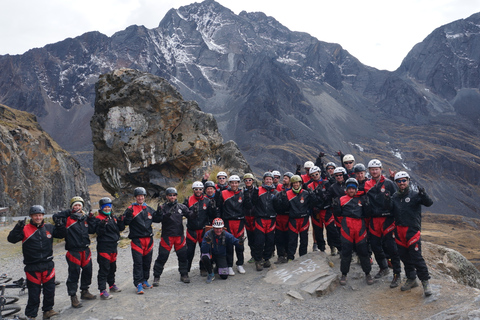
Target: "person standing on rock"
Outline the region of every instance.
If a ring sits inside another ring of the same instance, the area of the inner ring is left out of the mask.
[[[246,234],[247,232],[248,245],[250,249],[251,258],[247,263],[251,263],[255,262],[254,253],[254,239],[255,221],[254,208],[250,207],[244,206],[245,224]],[[245,186],[243,190],[245,197],[251,196],[251,195],[256,189],[254,185],[254,177],[252,173],[246,173],[243,178]]]
[[[205,231],[205,227],[210,225],[216,216],[209,199],[205,196],[203,183],[199,181],[195,181],[192,185],[193,195],[189,197],[185,200],[185,204],[189,209],[191,211],[197,214],[196,218],[188,219],[187,225],[186,240],[188,263],[188,272],[190,272],[193,259],[195,255],[195,249],[198,242],[200,248]],[[207,272],[201,261],[199,267],[201,276],[207,276]]]
[[[422,205],[429,207],[433,204],[432,200],[426,193],[424,188],[419,187],[417,191],[412,190],[409,185],[410,177],[408,173],[404,171],[397,172],[394,178],[399,190],[390,197],[389,193],[385,195],[395,219],[395,240],[398,246],[399,254],[404,267],[407,280],[400,290],[405,291],[418,286],[416,280],[417,276],[421,280],[423,287],[425,296],[433,295],[429,281],[430,277],[429,272],[421,251],[421,217]]]
[[[118,219],[113,213],[111,198],[105,197],[99,200],[99,206],[100,208],[96,217],[97,221],[96,225],[97,243],[97,261],[99,268],[97,279],[101,300],[107,300],[111,299],[111,296],[107,290],[106,286],[108,282],[110,293],[115,292],[121,292],[121,290],[115,283],[115,274],[117,267],[117,250],[118,242],[120,239],[120,231],[125,230],[124,217],[122,214]]]
[[[70,208],[52,215],[57,227],[65,228],[65,248],[67,251],[66,258],[68,266],[68,277],[66,283],[68,295],[71,297],[71,303],[72,307],[77,308],[83,307],[76,295],[78,287],[78,282],[80,278],[81,299],[88,300],[93,300],[97,297],[90,293],[89,289],[92,279],[92,266],[89,234],[95,234],[96,219],[92,213],[88,214],[83,211],[84,205],[84,201],[81,197],[77,196],[70,199]]]
[[[245,193],[246,207],[253,207],[255,218],[254,241],[254,248],[253,252],[257,271],[262,271],[264,267],[268,269],[271,265],[270,261],[275,245],[275,225],[278,207],[275,197],[278,192],[273,182],[274,176],[272,172],[265,172],[263,176],[263,184],[257,188],[250,194]]]
[[[227,231],[232,234],[235,238],[239,239],[244,237],[245,228],[244,203],[244,192],[239,187],[240,179],[238,175],[232,175],[229,179],[229,187],[225,190],[221,191],[219,205],[221,213],[221,217],[225,224]],[[239,246],[235,246],[235,250],[237,258],[236,264],[238,273],[244,274],[245,270],[243,266],[244,262],[244,248],[243,244]],[[233,245],[229,244],[227,247],[227,258],[228,270],[230,277],[235,275],[233,268],[233,259],[234,253]]]
[[[375,282],[370,274],[371,268],[367,240],[367,231],[364,219],[368,213],[368,201],[363,196],[357,196],[358,184],[356,178],[349,178],[346,182],[346,195],[342,196],[339,201],[335,199],[333,206],[338,215],[343,216],[341,238],[342,243],[341,258],[341,264],[340,268],[342,275],[340,281],[340,285],[346,285],[347,281],[347,275],[350,269],[354,247],[360,260],[361,266],[365,274],[367,284],[371,285]]]
[[[55,272],[53,258],[53,238],[62,238],[65,236],[61,230],[50,224],[44,222],[45,209],[39,205],[34,205],[29,209],[30,221],[27,225],[25,220],[20,220],[6,238],[11,243],[16,243],[22,240],[22,249],[25,267],[24,270],[26,274],[28,294],[28,299],[24,314],[30,319],[36,319],[40,303],[40,295],[43,288],[43,319],[47,319],[59,314],[53,310],[55,291]]]
[[[218,269],[218,273],[221,279],[227,279],[229,275],[227,260],[227,246],[243,247],[244,237],[238,239],[224,229],[224,221],[220,218],[215,218],[212,224],[212,229],[206,232],[202,242],[201,251],[201,260],[205,266],[208,273],[206,282],[211,283],[215,278],[212,262],[214,262]]]
[[[275,243],[277,251],[278,258],[275,264],[279,264],[286,263],[288,260],[286,250],[288,243],[288,230],[289,212],[282,207],[278,212],[276,219],[275,236]],[[286,196],[286,192],[291,189],[291,185],[290,180],[293,176],[293,172],[285,172],[283,178],[282,190],[281,192],[283,196]]]
[[[183,224],[183,216],[190,220],[196,220],[198,212],[193,212],[185,205],[177,202],[177,190],[171,186],[165,190],[167,200],[164,204],[158,207],[157,212],[159,219],[162,223],[162,231],[158,254],[157,258],[154,265],[154,287],[159,286],[160,277],[163,272],[165,263],[167,262],[171,249],[174,248],[177,255],[180,275],[180,281],[186,283],[190,283],[190,279],[188,275],[188,262],[186,240]]]
[[[152,288],[153,286],[148,283],[152,259],[154,242],[153,237],[152,222],[160,222],[155,210],[145,203],[146,191],[143,187],[138,187],[134,189],[134,195],[136,202],[132,203],[125,211],[123,215],[124,223],[129,226],[129,237],[131,240],[131,249],[133,261],[133,283],[137,290],[137,294],[144,294],[144,288]]]
[[[372,159],[368,164],[369,172],[372,178],[366,182],[364,188],[371,207],[371,213],[369,227],[370,244],[376,260],[380,268],[379,272],[375,276],[376,280],[390,273],[388,265],[387,254],[391,260],[394,274],[392,285],[397,284],[397,278],[400,278],[401,266],[397,246],[394,239],[393,234],[395,227],[394,217],[392,211],[386,208],[386,200],[385,194],[394,194],[398,188],[393,181],[386,178],[382,173],[382,163],[377,159]]]

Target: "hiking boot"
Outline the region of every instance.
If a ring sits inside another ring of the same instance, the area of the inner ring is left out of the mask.
[[[112,298],[106,290],[102,290],[100,293],[100,296],[101,300],[108,300]]]
[[[262,271],[263,269],[263,265],[261,261],[257,261],[255,262],[256,270],[258,271]]]
[[[87,288],[86,290],[82,290],[81,293],[81,299],[89,300],[93,300],[96,299],[96,295],[91,294]]]
[[[209,274],[207,276],[206,283],[209,284],[215,279],[215,277],[214,273]]]
[[[319,249],[317,243],[314,243],[313,246],[312,250],[315,251],[319,251]]]
[[[282,264],[287,263],[287,258],[284,256],[278,256],[277,261],[273,263],[276,264]]]
[[[342,275],[339,282],[341,286],[342,284],[342,286],[345,285],[346,285],[347,281],[347,277],[346,275]]]
[[[142,283],[139,283],[137,286],[137,292],[135,293],[140,294],[144,294],[143,286]]]
[[[263,266],[265,268],[269,268],[271,267],[271,263],[268,259],[264,261]]]
[[[183,274],[185,275],[181,275],[180,280],[181,281],[184,283],[190,283],[190,279],[188,275],[189,274]]]
[[[333,246],[330,247],[331,251],[331,256],[336,256],[337,254],[337,248]]]
[[[208,273],[206,270],[200,270],[200,273],[201,277],[207,277]]]
[[[405,283],[401,288],[401,291],[406,291],[411,289],[415,287],[418,287],[418,283],[417,283],[416,279],[407,279]]]
[[[393,277],[392,281],[390,285],[390,288],[394,288],[398,287],[401,281],[401,277],[400,274],[394,274]]]
[[[375,279],[379,279],[389,274],[389,270],[388,267],[384,269],[380,269],[378,273],[375,275]]]
[[[428,280],[424,280],[423,279],[422,284],[424,291],[425,296],[427,297],[432,295],[432,290]]]
[[[228,275],[230,276],[234,276],[235,274],[235,273],[232,267],[229,267],[228,270]]]
[[[109,291],[112,292],[117,293],[122,291],[119,287],[115,286],[117,285],[115,284],[109,287]]]
[[[72,296],[71,297],[71,306],[74,308],[78,308],[82,307],[82,305],[79,301],[76,295]]]
[[[58,315],[59,313],[55,311],[52,309],[48,311],[45,311],[43,314],[43,319],[49,319],[54,316]]]
[[[159,280],[160,282],[160,277],[154,277],[153,286],[154,287],[158,287],[160,285]]]
[[[366,281],[367,285],[373,285],[374,281],[373,277],[370,274],[366,274]]]
[[[249,263],[254,263],[255,261],[253,257],[249,259],[248,262]]]
[[[238,265],[237,267],[237,271],[241,274],[245,274],[246,271],[245,270],[243,266],[244,265]]]
[[[146,279],[142,284],[143,288],[147,288],[149,289],[153,288],[153,285],[150,285]]]

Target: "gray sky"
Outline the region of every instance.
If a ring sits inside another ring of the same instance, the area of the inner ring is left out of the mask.
[[[249,12],[260,11],[276,19],[291,30],[306,32],[322,41],[338,43],[365,64],[380,69],[395,70],[406,55],[416,43],[420,42],[437,27],[459,19],[466,18],[480,10],[480,0],[307,0],[220,0],[216,1],[238,14],[243,10]],[[99,31],[109,36],[133,24],[143,25],[150,29],[156,27],[169,9],[187,5],[195,1],[188,0],[15,0],[2,3],[0,14],[0,54],[21,54],[30,49],[57,42],[69,37],[75,37],[89,31]]]

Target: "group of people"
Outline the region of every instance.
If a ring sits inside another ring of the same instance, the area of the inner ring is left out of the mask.
[[[244,243],[246,238],[257,272],[271,266],[271,259],[276,248],[278,258],[275,264],[282,264],[294,260],[298,249],[299,256],[306,255],[308,246],[308,231],[311,223],[315,250],[325,251],[328,244],[332,256],[340,253],[341,286],[346,284],[353,253],[357,254],[368,285],[389,274],[389,266],[394,270],[390,288],[399,287],[402,261],[407,279],[400,289],[404,291],[418,286],[416,278],[420,279],[426,296],[432,295],[429,272],[421,253],[421,205],[430,206],[433,202],[422,187],[415,190],[410,185],[410,176],[406,171],[390,172],[390,180],[382,174],[382,163],[375,158],[366,165],[356,163],[352,154],[343,155],[339,152],[343,167],[329,161],[325,166],[322,159],[325,155],[321,152],[315,162],[305,161],[303,175],[299,164],[295,172],[266,171],[257,187],[254,175],[249,172],[243,176],[243,187],[239,176],[218,172],[215,184],[207,173],[202,181],[194,181],[191,194],[182,204],[177,201],[178,191],[172,187],[165,189],[166,201],[155,209],[146,204],[147,191],[142,186],[134,189],[135,201],[119,216],[113,214],[111,198],[101,198],[98,214],[84,212],[84,200],[80,197],[71,198],[69,209],[53,215],[54,225],[44,222],[45,209],[38,205],[30,207],[30,223],[21,220],[9,234],[8,241],[22,244],[29,297],[25,313],[31,320],[37,317],[40,301],[40,291],[43,286],[43,318],[47,319],[57,314],[53,309],[55,286],[52,242],[54,238],[65,238],[66,257],[68,266],[67,290],[74,308],[83,306],[77,297],[78,283],[80,279],[80,298],[86,300],[97,299],[89,290],[92,278],[92,266],[89,234],[97,234],[98,289],[102,300],[110,300],[111,294],[122,290],[115,285],[117,249],[120,233],[128,226],[133,262],[133,281],[137,294],[144,294],[145,289],[159,286],[164,267],[173,248],[176,252],[181,282],[188,283],[197,244],[200,248],[199,272],[210,284],[215,278],[215,272],[222,280],[234,275],[234,255],[237,273],[245,274]],[[152,223],[163,223],[157,258],[154,263],[152,285],[149,281],[154,245]],[[371,276],[372,252],[379,266],[378,274]],[[183,218],[187,219],[185,232]]]

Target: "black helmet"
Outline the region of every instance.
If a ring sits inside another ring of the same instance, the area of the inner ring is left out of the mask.
[[[29,215],[37,214],[42,213],[40,214],[45,214],[45,210],[44,210],[43,206],[39,205],[33,205],[31,208],[30,206]]]
[[[99,201],[99,207],[102,208],[103,206],[107,204],[111,204],[112,202],[112,200],[110,198],[106,197],[102,198]]]
[[[273,173],[268,171],[264,173],[263,178],[264,179],[267,177],[271,177],[273,180],[274,176]]]
[[[204,187],[206,190],[209,186],[210,187],[216,188],[215,183],[212,181],[207,181],[204,183]]]
[[[141,187],[138,187],[134,189],[134,195],[135,197],[139,195],[144,195],[146,196],[147,194],[145,188]]]
[[[358,173],[361,172],[366,171],[366,170],[365,166],[361,163],[359,163],[355,165],[353,169],[354,173]]]
[[[174,194],[178,194],[176,189],[172,187],[170,187],[166,189],[166,195]]]
[[[291,172],[285,172],[284,175],[285,176],[289,177],[287,178],[292,178],[293,175],[295,175]]]
[[[358,185],[358,181],[354,178],[351,178],[347,179],[347,180],[345,184],[347,189],[350,187],[355,187],[353,188],[358,189],[359,183]]]

